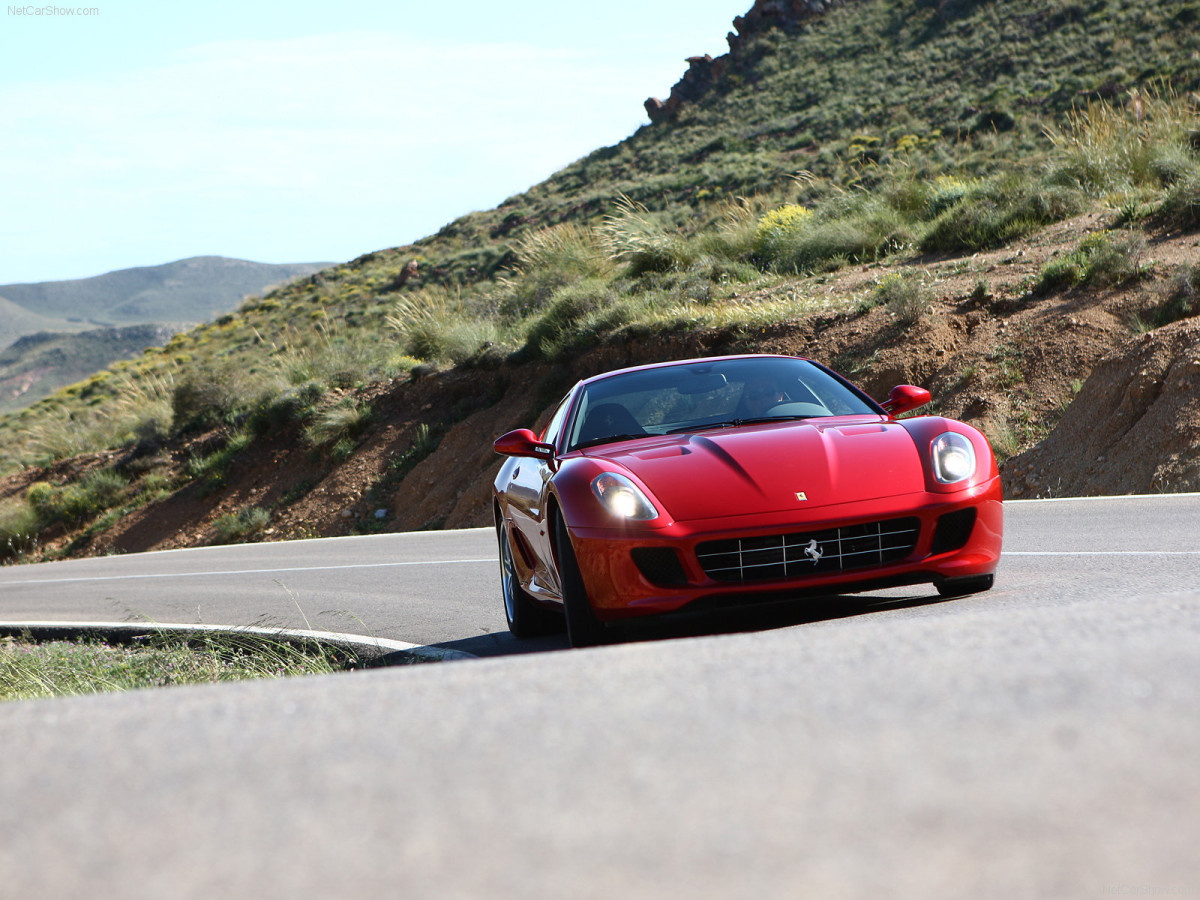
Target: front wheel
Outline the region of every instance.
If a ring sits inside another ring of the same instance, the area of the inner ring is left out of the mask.
[[[605,626],[596,618],[588,597],[567,527],[560,516],[555,521],[555,545],[562,584],[563,600],[569,643],[576,648],[608,643],[611,638]]]
[[[951,578],[938,582],[935,586],[940,596],[949,598],[963,596],[986,591],[992,588],[994,581],[994,574],[988,574],[982,576]]]
[[[498,522],[497,526],[502,590],[506,619],[510,632],[517,638],[535,637],[562,631],[562,618],[556,612],[538,605],[520,585],[516,572],[509,535],[503,522]]]

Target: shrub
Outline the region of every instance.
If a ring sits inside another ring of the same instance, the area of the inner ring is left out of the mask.
[[[1153,312],[1153,327],[1160,327],[1169,323],[1200,314],[1200,264],[1180,266],[1172,280],[1170,290]]]
[[[270,524],[270,513],[265,509],[256,506],[250,507],[220,516],[214,522],[214,527],[221,543],[230,543],[244,540],[249,537],[259,535]]]
[[[1127,105],[1113,103],[1091,103],[1068,114],[1064,128],[1051,128],[1047,132],[1058,153],[1051,178],[1057,183],[1075,185],[1095,197],[1144,185],[1156,189],[1178,181],[1188,173],[1195,171],[1195,162],[1188,152],[1187,139],[1189,126],[1194,119],[1187,100],[1169,92],[1133,92]]]
[[[117,504],[123,498],[127,485],[127,480],[114,470],[96,470],[77,483],[58,486],[45,482],[36,482],[27,489],[26,500],[35,514],[40,529],[56,524],[88,521]]]
[[[369,403],[353,397],[344,397],[334,403],[318,410],[313,420],[305,429],[305,437],[311,445],[318,448],[336,444],[340,441],[354,439],[365,429],[372,419],[373,412]]]
[[[0,505],[0,558],[20,555],[31,549],[36,543],[36,536],[39,530],[38,515],[30,504],[13,502]]]
[[[41,455],[53,460],[85,453],[117,448],[132,440],[140,440],[145,436],[145,429],[164,430],[171,417],[170,400],[173,388],[171,377],[151,374],[138,377],[126,374],[112,386],[113,396],[98,409],[62,408],[52,400],[43,402],[43,409],[48,413],[23,430],[27,457]]]
[[[726,265],[736,267],[749,266],[748,262],[755,254],[754,246],[759,225],[755,204],[742,198],[720,204],[719,223],[716,227],[703,231],[694,239],[701,255],[714,270]],[[755,269],[739,280],[751,280],[759,273]]]
[[[459,364],[472,358],[482,350],[501,341],[499,329],[495,323],[476,315],[465,298],[459,293],[443,289],[430,289],[403,297],[394,304],[392,311],[386,318],[387,324],[397,333],[403,353],[417,359],[435,361],[444,360]]]
[[[777,256],[777,247],[812,217],[813,211],[801,205],[790,204],[772,210],[761,217],[756,226],[753,244],[754,254],[761,258],[772,259]]]
[[[920,248],[927,252],[969,252],[997,247],[1030,233],[1043,226],[1076,214],[1083,209],[1082,198],[1078,190],[1068,187],[1043,184],[1023,173],[1013,173],[998,178],[972,192],[967,198],[943,211],[930,223],[920,243]]]
[[[1160,217],[1173,227],[1189,231],[1200,228],[1200,171],[1193,171],[1170,187],[1163,198],[1159,211]]]
[[[1084,284],[1096,287],[1104,287],[1142,276],[1146,243],[1145,237],[1139,232],[1125,233],[1115,236],[1109,231],[1100,231],[1085,237],[1071,252],[1050,261],[1044,266],[1035,289],[1035,293],[1046,293],[1053,290]]]
[[[601,232],[602,241],[611,258],[627,262],[629,274],[635,277],[650,272],[668,272],[689,267],[696,259],[697,246],[679,233],[659,223],[646,207],[622,195],[618,202],[616,212],[605,217]]]
[[[516,320],[543,309],[557,289],[582,279],[610,277],[615,267],[604,241],[593,229],[568,223],[535,231],[525,236],[516,247],[517,262],[507,274],[497,279],[501,289],[499,310],[503,319]]]
[[[238,379],[229,369],[208,369],[192,373],[174,385],[171,403],[174,426],[179,431],[209,427],[226,422],[240,403]]]
[[[586,317],[600,310],[615,306],[619,299],[613,287],[604,279],[588,279],[577,284],[564,287],[558,291],[545,311],[532,323],[526,334],[526,347],[536,355],[552,360],[577,337],[575,333],[578,324]]]
[[[207,489],[215,489],[222,486],[234,459],[252,442],[253,437],[250,431],[240,431],[231,435],[223,447],[205,456],[191,457],[186,466],[187,473],[191,478],[203,480]]]
[[[933,219],[955,205],[972,197],[981,190],[982,183],[978,179],[964,180],[951,176],[942,175],[935,178],[926,198],[923,212],[926,219]]]
[[[856,197],[847,204],[836,204],[801,222],[790,231],[780,233],[770,265],[778,273],[801,273],[836,267],[847,262],[860,262],[878,259],[905,246],[913,239],[912,231],[900,213],[873,197]]]
[[[886,306],[900,325],[913,325],[928,312],[933,299],[931,290],[914,274],[890,273],[882,278],[876,286],[874,293],[875,302]]]

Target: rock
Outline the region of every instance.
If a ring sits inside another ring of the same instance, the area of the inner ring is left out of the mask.
[[[688,69],[672,89],[668,99],[664,101],[654,98],[647,99],[644,105],[651,122],[656,123],[671,118],[683,104],[703,97],[709,90],[731,67],[736,69],[740,61],[742,41],[747,35],[764,32],[775,27],[793,33],[807,20],[845,2],[845,0],[756,0],[752,9],[744,16],[739,16],[733,20],[735,32],[730,32],[727,38],[730,52],[714,59],[710,55],[687,57]]]

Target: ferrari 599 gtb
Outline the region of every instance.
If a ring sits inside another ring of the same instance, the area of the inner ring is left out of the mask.
[[[495,451],[508,457],[495,480],[494,505],[506,618],[514,635],[528,636],[562,628],[563,618],[573,647],[609,641],[614,623],[688,609],[746,604],[792,595],[851,592],[930,582],[945,597],[988,590],[1000,556],[1003,521],[1000,480],[992,451],[983,435],[965,423],[935,416],[897,417],[930,401],[929,391],[902,384],[881,405],[840,376],[812,361],[793,357],[752,355],[664,363],[609,372],[580,382],[562,400],[541,435],[522,428],[496,439]]]

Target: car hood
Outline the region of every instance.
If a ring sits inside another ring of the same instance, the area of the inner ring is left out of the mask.
[[[925,479],[922,459],[909,434],[902,426],[887,420],[811,421],[768,424],[703,432],[594,448],[586,455],[613,460],[637,476],[676,520],[684,521],[716,517],[777,512],[878,498],[924,490]]]

